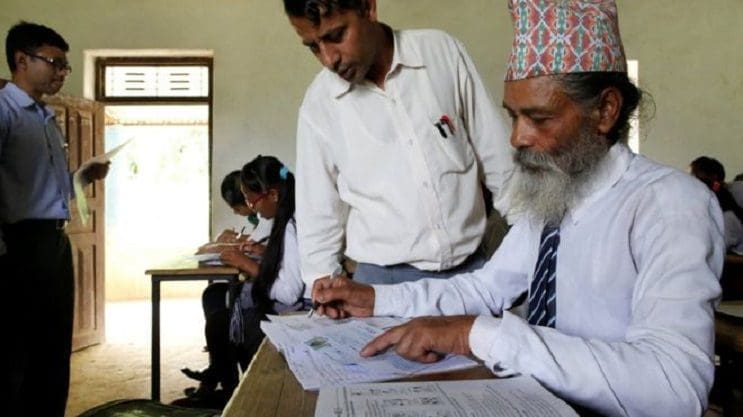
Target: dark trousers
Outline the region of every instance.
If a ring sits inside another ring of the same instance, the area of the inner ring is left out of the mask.
[[[236,387],[238,380],[238,353],[235,347],[230,343],[229,336],[230,310],[226,307],[230,289],[230,284],[220,282],[211,284],[202,292],[202,305],[205,317],[205,335],[209,356],[209,371],[214,383],[220,383],[225,390],[232,391]]]
[[[3,238],[7,247],[7,253],[0,257],[0,324],[5,337],[2,343],[7,350],[0,360],[0,405],[8,417],[64,417],[69,385],[74,296],[74,283],[71,248],[68,237],[63,230],[58,229],[58,222],[47,220],[26,220],[15,224],[2,226]]]
[[[229,283],[212,283],[202,292],[202,305],[205,316],[205,335],[209,357],[209,373],[214,379],[210,382],[219,383],[226,392],[232,392],[236,387],[239,381],[238,364],[242,370],[246,369],[256,350],[262,338],[262,332],[260,338],[250,337],[245,345],[237,346],[230,341],[229,332],[232,309],[227,306],[227,299],[233,300],[240,289]],[[260,332],[258,319],[250,322],[249,328]]]

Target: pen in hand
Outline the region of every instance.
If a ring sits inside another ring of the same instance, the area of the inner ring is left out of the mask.
[[[331,273],[330,278],[331,281],[338,277],[343,276],[344,272],[343,268],[340,265]],[[313,300],[311,309],[310,310],[307,315],[308,319],[313,317],[315,311],[320,307],[320,303],[314,300]]]

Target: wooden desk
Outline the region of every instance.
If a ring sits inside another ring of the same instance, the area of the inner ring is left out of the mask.
[[[200,266],[196,260],[185,261],[159,269],[146,270],[146,274],[151,276],[152,331],[151,350],[151,395],[153,400],[160,400],[160,284],[164,281],[188,281],[205,280],[210,282],[217,281],[237,281],[239,274],[239,270],[233,267],[219,266]]]
[[[268,340],[264,339],[235,392],[224,410],[222,417],[313,417],[318,396],[318,391],[305,391],[293,375],[284,358]],[[454,380],[494,378],[493,374],[483,366],[475,368],[432,375],[423,375],[408,379],[409,381],[422,380],[430,381],[439,380]]]

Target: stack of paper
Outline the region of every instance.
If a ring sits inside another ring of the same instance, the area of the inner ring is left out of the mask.
[[[541,386],[537,381],[530,377],[519,377],[507,379],[390,383],[364,384],[332,388],[324,388],[320,390],[314,417],[381,417],[385,416],[406,417],[515,417],[531,416],[552,417],[579,417],[568,405]]]
[[[451,355],[433,364],[424,364],[407,360],[391,351],[369,358],[362,358],[358,353],[367,343],[390,327],[404,323],[406,319],[388,318],[375,318],[336,320],[325,318],[309,318],[303,316],[271,316],[271,322],[262,322],[261,327],[268,338],[284,355],[290,368],[304,389],[317,389],[327,386],[398,379],[414,375],[447,371],[475,367],[477,363],[465,357]]]

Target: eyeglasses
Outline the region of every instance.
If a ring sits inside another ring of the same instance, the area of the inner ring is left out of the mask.
[[[249,208],[254,210],[256,205],[262,200],[266,198],[269,194],[267,192],[263,192],[258,195],[255,199],[251,200],[246,197],[245,199],[246,203],[246,204]]]
[[[53,67],[57,71],[61,71],[67,73],[65,74],[70,74],[72,71],[72,69],[68,62],[63,58],[52,58],[38,55],[26,52],[23,52],[27,55],[34,58],[39,59],[45,62]]]

